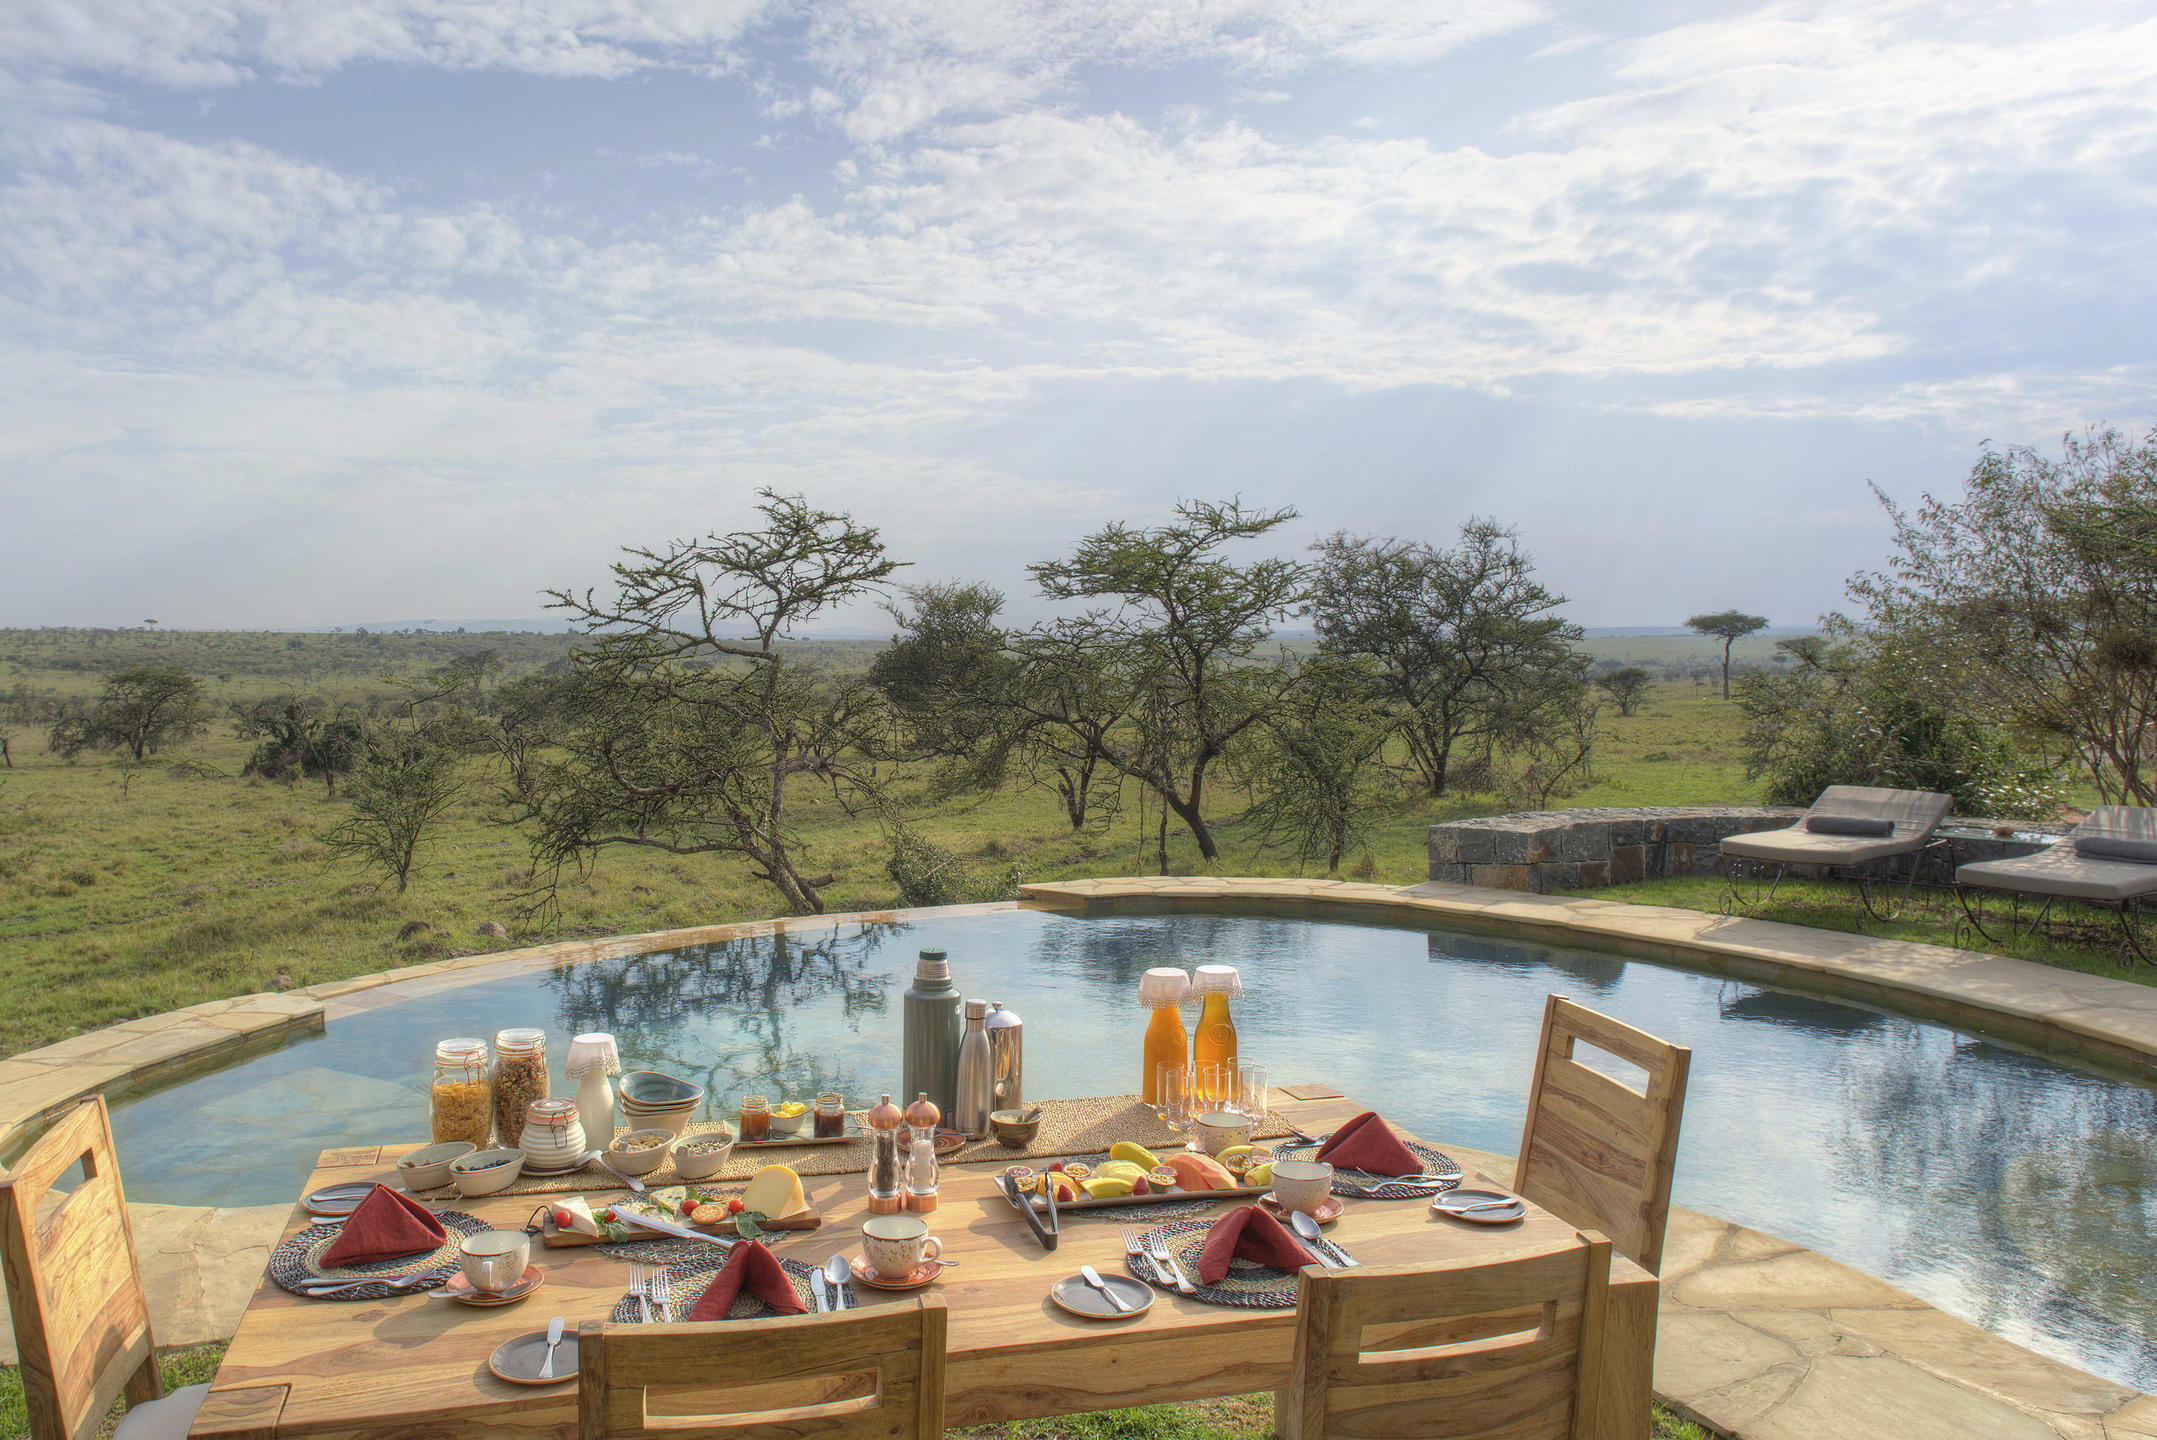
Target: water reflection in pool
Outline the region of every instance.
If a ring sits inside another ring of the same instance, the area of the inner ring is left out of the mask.
[[[1034,1097],[1134,1091],[1143,1018],[1133,996],[1147,966],[1217,958],[1242,967],[1249,995],[1237,1007],[1244,1054],[1269,1066],[1276,1083],[1322,1078],[1427,1135],[1509,1154],[1518,1140],[1543,996],[1554,990],[1695,1050],[1675,1191],[1679,1202],[1788,1238],[1882,1277],[1986,1328],[2139,1388],[2157,1388],[2157,1302],[2146,1282],[2157,1247],[2157,1182],[2146,1139],[2157,1127],[2157,1095],[2140,1085],[2079,1070],[1936,1026],[1638,961],[1462,934],[1214,915],[1085,919],[1012,911],[833,929],[615,958],[400,998],[281,1050],[120,1106],[114,1116],[131,1197],[227,1206],[288,1201],[321,1147],[424,1137],[427,1063],[436,1038],[539,1023],[553,1035],[557,1093],[567,1035],[592,1028],[615,1031],[627,1062],[708,1085],[718,1112],[749,1089],[804,1098],[833,1087],[858,1104],[898,1087],[898,999],[918,947],[946,947],[963,992],[1002,1001],[1026,1018],[1026,1088]]]

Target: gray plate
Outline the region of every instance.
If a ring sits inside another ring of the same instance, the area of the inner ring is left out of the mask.
[[[1498,1191],[1456,1189],[1434,1198],[1430,1208],[1436,1213],[1469,1223],[1499,1225],[1515,1223],[1525,1216],[1525,1205],[1517,1198]],[[1466,1214],[1466,1207],[1501,1201],[1511,1202],[1506,1208]]]
[[[554,1379],[541,1381],[538,1376],[547,1353],[547,1338],[544,1330],[520,1336],[506,1342],[493,1353],[488,1362],[490,1371],[499,1378],[512,1383],[532,1385],[550,1385],[574,1382],[578,1375],[578,1346],[574,1331],[566,1332],[555,1352]]]
[[[1080,1276],[1073,1275],[1059,1281],[1049,1292],[1051,1300],[1065,1310],[1089,1319],[1132,1319],[1147,1312],[1154,1300],[1151,1287],[1127,1276],[1103,1273],[1102,1279],[1132,1310],[1128,1313],[1118,1311],[1103,1295]]]

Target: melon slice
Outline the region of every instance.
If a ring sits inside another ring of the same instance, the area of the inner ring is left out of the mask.
[[[1175,1174],[1177,1185],[1186,1190],[1230,1189],[1236,1186],[1235,1178],[1212,1157],[1189,1153],[1165,1156],[1162,1163]]]
[[[783,1220],[807,1211],[809,1207],[798,1175],[784,1164],[770,1164],[757,1171],[742,1194],[744,1210],[761,1214],[773,1221]]]

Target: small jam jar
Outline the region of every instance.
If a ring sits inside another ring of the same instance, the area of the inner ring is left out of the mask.
[[[767,1141],[770,1137],[770,1112],[767,1098],[759,1094],[747,1096],[742,1100],[739,1113],[740,1127],[739,1139],[743,1142]]]
[[[822,1140],[844,1136],[846,1119],[841,1092],[825,1091],[816,1096],[814,1114],[814,1137]]]

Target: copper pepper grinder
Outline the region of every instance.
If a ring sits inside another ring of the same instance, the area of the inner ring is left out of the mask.
[[[903,1115],[887,1094],[866,1114],[865,1123],[871,1149],[867,1175],[869,1196],[868,1209],[870,1214],[894,1214],[904,1209],[905,1171],[906,1159],[902,1143]]]
[[[939,1166],[934,1146],[942,1114],[924,1091],[904,1114],[907,1160],[905,1207],[910,1211],[925,1213],[937,1208]]]

